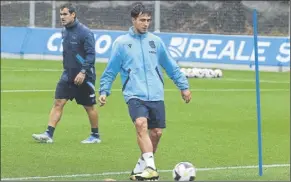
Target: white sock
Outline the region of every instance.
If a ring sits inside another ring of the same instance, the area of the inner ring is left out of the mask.
[[[140,173],[144,171],[142,170],[144,170],[146,166],[145,162],[142,158],[141,156],[138,160],[138,161],[133,171],[135,173]]]
[[[154,160],[154,156],[152,152],[146,152],[148,153],[143,153],[142,156],[143,157],[146,164],[146,166],[151,167],[154,169],[156,169],[155,163]]]

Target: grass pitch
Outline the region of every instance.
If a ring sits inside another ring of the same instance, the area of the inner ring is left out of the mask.
[[[290,180],[290,73],[272,73],[264,72],[260,73],[261,85],[261,104],[263,147],[263,164],[272,165],[264,168],[264,173],[261,178],[256,167],[258,162],[257,125],[256,106],[255,73],[251,71],[225,71],[222,79],[189,79],[192,91],[192,101],[188,104],[183,103],[178,90],[169,78],[165,75],[165,97],[167,128],[164,133],[156,155],[155,154],[156,165],[160,171],[160,180],[172,180],[171,171],[177,162],[184,161],[192,162],[198,169],[196,180]],[[1,63],[1,179],[30,180],[102,180],[106,178],[113,178],[119,180],[128,180],[129,173],[134,166],[140,154],[136,141],[134,127],[128,114],[127,108],[120,90],[121,86],[119,75],[113,85],[113,91],[105,107],[98,107],[100,122],[100,132],[103,143],[94,145],[84,145],[79,142],[88,136],[90,131],[89,122],[84,109],[73,101],[66,105],[62,119],[55,131],[54,144],[38,144],[30,137],[34,133],[44,132],[47,126],[48,115],[53,103],[55,87],[62,71],[62,63],[58,61],[45,61],[11,60],[3,59]],[[96,66],[97,76],[96,90],[98,90],[100,76],[106,65],[97,62]],[[222,167],[241,166],[241,168],[224,168]],[[271,166],[275,164],[279,164],[279,166]],[[245,167],[250,165],[255,167]]]

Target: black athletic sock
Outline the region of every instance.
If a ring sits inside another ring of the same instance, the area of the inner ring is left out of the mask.
[[[55,128],[51,126],[48,126],[46,131],[52,139],[54,132]]]
[[[98,129],[99,128],[91,128],[91,135],[95,137],[99,138],[99,133],[97,132],[99,132]]]

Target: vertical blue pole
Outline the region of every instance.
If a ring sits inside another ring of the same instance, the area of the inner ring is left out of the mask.
[[[259,72],[259,68],[258,57],[257,32],[257,14],[256,9],[254,9],[253,14],[253,26],[254,44],[255,62],[256,83],[256,93],[257,111],[257,122],[258,136],[258,151],[259,169],[259,175],[261,176],[263,175],[262,164],[262,145],[261,126],[261,116],[260,97],[260,91]]]

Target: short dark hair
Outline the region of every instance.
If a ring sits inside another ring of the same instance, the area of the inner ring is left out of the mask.
[[[74,12],[76,15],[76,8],[73,4],[69,3],[67,4],[62,5],[60,9],[63,10],[65,8],[67,8],[68,9],[70,14],[72,14]]]
[[[142,3],[138,3],[134,5],[131,11],[131,17],[135,18],[139,16],[141,14],[148,14],[150,17],[152,13],[151,10],[147,9]]]

